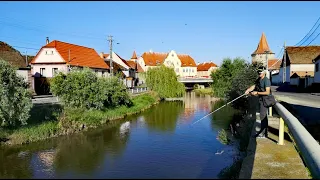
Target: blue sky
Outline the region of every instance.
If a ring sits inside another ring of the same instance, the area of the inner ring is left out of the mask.
[[[251,61],[250,55],[256,48],[262,32],[265,32],[271,50],[278,54],[285,40],[287,45],[295,45],[307,34],[319,17],[320,2],[198,2],[168,2],[132,2],[104,2],[0,2],[0,40],[15,46],[34,48],[38,49],[45,44],[45,40],[47,36],[52,40],[58,40],[94,48],[98,52],[109,52],[107,37],[110,33],[118,44],[114,44],[114,51],[127,60],[131,57],[133,50],[139,55],[151,49],[156,52],[167,52],[173,49],[177,52],[191,55],[197,62],[212,61],[219,65],[224,57],[241,57]],[[28,54],[36,54],[37,50],[28,48]],[[24,53],[27,49],[23,48],[16,48]]]

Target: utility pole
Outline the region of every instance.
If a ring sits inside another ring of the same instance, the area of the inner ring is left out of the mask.
[[[109,41],[110,53],[110,73],[112,77],[113,75],[113,65],[112,60],[113,62],[112,55],[112,45],[113,41],[112,37],[114,37],[110,35],[108,41]]]
[[[268,67],[269,69],[268,64],[268,56],[267,56],[269,52],[270,51],[265,51],[266,57],[266,66],[267,78],[271,79],[270,78],[269,70]]]
[[[28,62],[27,51],[26,52],[26,68],[28,66]]]
[[[284,54],[283,69],[283,83],[287,82],[286,81],[286,46],[284,41]]]
[[[68,72],[70,72],[70,48],[68,51]]]

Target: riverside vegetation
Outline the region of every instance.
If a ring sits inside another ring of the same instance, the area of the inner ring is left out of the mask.
[[[184,91],[183,84],[179,83],[176,78],[167,78],[174,73],[170,68],[162,67],[156,68],[147,74],[147,82],[152,91],[134,97],[130,97],[124,85],[118,76],[107,78],[98,77],[94,72],[87,68],[81,69],[74,69],[67,74],[59,73],[49,81],[52,93],[58,97],[62,104],[48,105],[34,105],[32,108],[31,97],[31,93],[28,92],[22,78],[17,76],[14,69],[8,64],[1,62],[6,66],[1,68],[2,72],[11,72],[9,77],[13,89],[16,88],[17,95],[11,97],[9,93],[4,93],[9,100],[10,98],[14,108],[7,109],[13,111],[11,114],[16,113],[18,114],[12,117],[2,116],[7,113],[2,110],[11,103],[1,103],[2,125],[0,129],[0,142],[7,145],[28,143],[53,137],[75,133],[97,127],[110,121],[123,118],[129,115],[138,113],[146,109],[159,102],[160,98],[173,97],[179,97],[183,95]],[[13,101],[15,97],[20,97],[22,101]],[[172,91],[165,91],[164,88],[168,88]],[[9,89],[1,87],[1,90]],[[2,75],[4,78],[7,74]],[[6,81],[2,78],[2,82]]]

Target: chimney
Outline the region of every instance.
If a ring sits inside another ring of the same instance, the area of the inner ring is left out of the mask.
[[[104,53],[102,52],[101,51],[100,56],[103,60],[104,58]]]
[[[49,44],[49,37],[46,37],[46,44]]]

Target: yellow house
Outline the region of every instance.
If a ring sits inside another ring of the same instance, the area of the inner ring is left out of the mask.
[[[206,62],[198,64],[197,69],[197,77],[202,77],[209,78],[212,72],[216,70],[218,67],[215,63],[211,62]]]
[[[178,54],[174,51],[172,50],[168,53],[148,52],[143,53],[141,57],[139,57],[137,61],[140,65],[144,71],[146,71],[150,68],[153,68],[163,64],[163,65],[173,68],[176,74],[181,77],[195,77],[197,74],[197,67],[195,62],[193,58],[188,55],[184,54]]]

